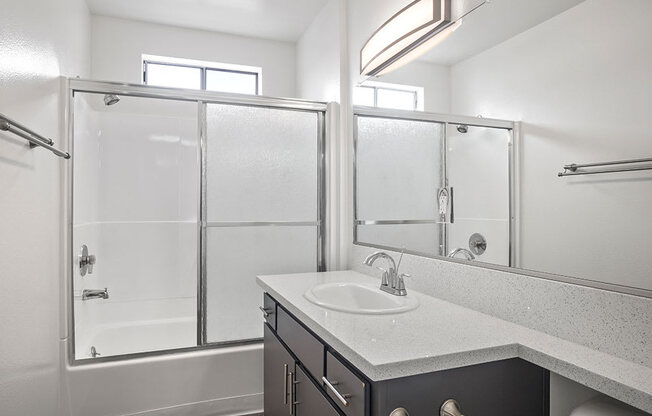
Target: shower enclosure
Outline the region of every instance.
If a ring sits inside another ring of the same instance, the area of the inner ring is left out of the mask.
[[[516,265],[516,256],[515,149],[517,124],[511,121],[429,113],[356,107],[354,111],[354,243],[431,256],[457,257],[507,266]]]
[[[254,282],[257,274],[305,272],[324,269],[325,192],[324,185],[326,103],[108,83],[70,79],[69,84],[69,136],[72,159],[69,174],[69,206],[70,294],[71,362],[109,360],[204,347],[256,342],[263,336],[259,307],[261,293]]]

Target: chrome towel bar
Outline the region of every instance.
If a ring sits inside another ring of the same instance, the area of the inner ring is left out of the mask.
[[[644,158],[642,159],[621,160],[619,161],[605,162],[585,164],[570,164],[563,167],[564,171],[558,173],[558,177],[607,173],[624,172],[633,171],[652,170],[652,158]],[[592,169],[595,168],[602,167],[605,166],[617,166],[613,168],[599,169]],[[588,168],[590,170],[582,170]]]
[[[45,148],[49,150],[56,155],[68,159],[70,158],[70,154],[58,149],[53,146],[54,142],[50,139],[44,137],[38,134],[19,123],[10,119],[2,114],[0,114],[0,130],[12,133],[28,141],[32,148],[37,146]]]

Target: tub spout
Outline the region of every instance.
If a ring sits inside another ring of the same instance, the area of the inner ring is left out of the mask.
[[[85,289],[83,290],[82,295],[82,299],[83,301],[87,300],[96,299],[108,299],[109,297],[108,290],[109,289],[105,288],[103,290]]]

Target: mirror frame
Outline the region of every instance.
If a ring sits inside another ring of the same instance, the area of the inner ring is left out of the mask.
[[[405,249],[405,253],[417,256],[521,275],[620,293],[648,298],[652,298],[652,290],[583,278],[521,268],[520,263],[520,253],[516,250],[520,242],[520,173],[521,154],[520,150],[521,136],[521,129],[520,122],[514,121],[436,113],[387,109],[359,106],[353,106],[353,153],[352,157],[353,165],[352,177],[353,219],[353,244],[360,246],[400,252],[402,248],[367,243],[358,241],[357,226],[360,225],[358,217],[357,166],[357,143],[358,139],[357,122],[358,116],[390,119],[407,120],[456,124],[465,124],[471,126],[505,129],[511,131],[512,135],[509,145],[509,173],[510,239],[509,243],[510,265],[506,266],[478,261],[472,261],[420,252],[413,250]]]

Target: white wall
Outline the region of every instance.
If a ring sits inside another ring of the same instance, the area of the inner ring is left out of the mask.
[[[62,263],[61,222],[62,169],[69,163],[43,149],[29,149],[25,141],[9,134],[0,133],[0,331],[0,415],[56,415],[59,407],[60,348],[65,332],[59,328],[59,314]],[[89,54],[90,16],[83,0],[9,0],[3,1],[0,25],[0,112],[53,139],[59,148],[65,144],[59,76],[90,76]]]
[[[345,208],[340,202],[340,185],[341,169],[348,169],[347,163],[342,163],[342,158],[347,156],[345,149],[346,140],[342,141],[340,132],[345,131],[349,97],[348,93],[349,87],[348,83],[346,22],[346,0],[329,0],[298,40],[296,45],[297,85],[297,98],[330,102],[327,116],[326,161],[329,174],[325,180],[328,191],[326,203],[327,207],[326,211],[328,227],[326,246],[327,268],[331,270],[340,269],[346,266],[345,262],[341,261],[340,254],[342,247],[348,247],[348,242],[339,238],[341,232],[340,211]]]
[[[296,92],[295,83],[295,47],[293,43],[245,37],[206,31],[202,31],[101,16],[92,16],[92,79],[110,81],[118,81],[138,84],[142,83],[142,54],[148,54],[262,67],[263,72],[262,91],[265,96],[294,97]]]
[[[650,124],[652,85],[649,78],[652,65],[652,29],[649,19],[652,14],[652,2],[645,0],[630,0],[627,7],[614,8],[609,0],[589,0],[491,49],[452,67],[452,113],[519,120],[523,121],[521,193],[521,260],[524,268],[544,271],[652,289],[652,281],[649,276],[649,236],[652,232],[649,207],[652,203],[651,180],[648,172],[559,179],[556,175],[564,164],[638,158],[652,156],[652,131]]]
[[[415,61],[390,73],[378,79],[378,81],[383,82],[423,87],[424,89],[424,101],[423,111],[439,113],[450,113],[450,83],[449,79],[450,69],[448,66],[434,64],[426,62]]]
[[[311,24],[296,43],[297,81],[297,97],[306,99],[322,101],[340,101],[340,49],[338,40],[340,36],[340,21],[339,16],[340,0],[329,0]]]

